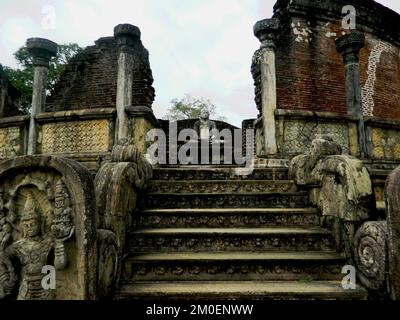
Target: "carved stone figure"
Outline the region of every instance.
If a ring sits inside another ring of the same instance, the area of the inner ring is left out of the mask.
[[[217,130],[216,124],[215,122],[210,120],[209,117],[209,113],[207,110],[203,110],[200,115],[200,119],[194,123],[194,128],[200,140],[211,140],[214,138],[213,134],[213,130]]]
[[[5,255],[7,260],[12,261],[16,260],[21,269],[20,274],[18,295],[17,299],[21,300],[34,299],[51,299],[53,291],[43,289],[42,284],[43,275],[42,270],[43,266],[51,264],[49,260],[50,252],[54,245],[54,238],[50,235],[45,235],[42,233],[41,218],[31,196],[26,201],[23,214],[21,218],[21,222],[23,233],[23,238],[15,242],[5,249]]]

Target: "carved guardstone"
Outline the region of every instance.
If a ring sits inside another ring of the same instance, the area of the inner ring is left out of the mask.
[[[38,156],[24,156],[0,162],[0,298],[35,299],[96,299],[96,240],[93,183],[91,173],[82,165],[72,160],[54,157]],[[42,281],[46,274],[41,272],[50,266],[55,271],[55,289],[43,288]]]

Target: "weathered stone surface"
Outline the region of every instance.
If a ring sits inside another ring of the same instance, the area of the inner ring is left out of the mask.
[[[112,271],[112,273],[108,273],[101,270],[99,281],[104,284],[100,290],[106,297],[113,293],[114,285],[118,283],[121,269],[121,261],[125,248],[126,229],[132,224],[131,215],[137,205],[137,194],[142,190],[146,189],[147,183],[152,174],[152,169],[150,165],[143,157],[139,151],[132,145],[127,144],[125,145],[116,145],[113,150],[112,155],[112,162],[108,162],[102,165],[96,175],[94,182],[96,198],[96,206],[99,213],[97,219],[96,224],[98,228],[102,229],[101,241],[100,245],[105,246],[116,259],[112,259],[106,254],[100,255],[99,261],[105,265],[106,269]]]
[[[320,135],[312,142],[312,146],[308,154],[295,157],[291,162],[290,167],[290,174],[298,184],[304,185],[313,184],[318,185],[311,193],[311,201],[321,209],[323,215],[328,216],[334,216],[347,221],[361,221],[367,218],[369,210],[366,205],[372,193],[372,186],[369,174],[362,162],[349,156],[341,155],[341,148],[337,143],[333,142],[331,137],[326,135]]]
[[[385,188],[386,207],[387,213],[388,250],[389,276],[389,290],[391,298],[395,300],[400,300],[400,194],[399,190],[400,182],[400,168],[398,168],[388,177]]]
[[[387,244],[387,225],[386,221],[373,221],[364,223],[358,230],[354,238],[355,258],[359,272],[358,277],[363,285],[370,290],[386,290],[388,269]]]

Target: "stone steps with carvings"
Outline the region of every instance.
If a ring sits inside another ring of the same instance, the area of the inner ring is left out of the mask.
[[[143,194],[133,215],[133,223],[127,234],[125,255],[122,264],[121,283],[116,295],[116,299],[146,298],[157,299],[161,297],[178,298],[217,298],[308,299],[365,298],[365,292],[361,290],[347,291],[341,288],[342,268],[346,263],[344,258],[334,251],[335,245],[332,233],[320,227],[321,212],[309,205],[308,193],[298,191],[293,182],[288,179],[288,168],[273,168],[257,169],[249,176],[235,176],[234,166],[214,167],[189,166],[175,167],[156,168],[147,193]]]
[[[207,192],[220,193],[245,192],[297,192],[297,187],[294,181],[286,180],[210,180],[189,180],[179,181],[153,180],[149,185],[148,192],[167,193],[203,193]]]
[[[213,252],[150,253],[134,254],[124,261],[124,267],[122,277],[124,283],[153,280],[158,281],[175,281],[216,280],[220,281],[227,280],[301,280],[305,281],[318,280],[339,280],[343,278],[341,271],[344,261],[343,257],[333,252],[293,252],[289,251],[269,252],[253,252],[249,251],[233,252]]]
[[[207,227],[205,228],[222,227],[255,227],[278,226],[319,226],[321,216],[319,210],[314,208],[216,208],[207,208],[203,209],[154,209],[144,210],[135,213],[135,229],[160,228],[179,228],[184,227],[189,228]]]
[[[236,174],[237,166],[167,166],[169,167],[155,168],[153,174],[153,180],[172,180],[176,181],[197,180],[207,181],[214,180],[271,180],[277,181],[288,180],[288,168],[255,168],[250,175],[240,175]]]
[[[166,209],[171,208],[244,208],[258,208],[262,207],[273,208],[300,208],[308,206],[308,192],[253,192],[209,193],[162,193],[156,192],[154,193],[147,193],[145,197],[140,202],[139,206],[146,209],[157,208],[162,208]]]
[[[134,252],[173,252],[208,251],[212,250],[217,251],[238,251],[236,250],[257,252],[267,250],[272,252],[281,250],[304,251],[331,251],[334,247],[334,240],[330,232],[318,227],[291,227],[266,227],[240,228],[236,227],[224,228],[169,228],[147,229],[135,231],[130,234],[129,241],[129,248]]]
[[[354,290],[346,290],[342,288],[341,281],[145,281],[123,286],[117,291],[116,299],[125,300],[131,299],[150,300],[166,300],[170,301],[174,299],[185,300],[201,299],[206,300],[219,300],[223,301],[230,300],[336,300],[366,300],[367,296],[366,291],[359,286]]]

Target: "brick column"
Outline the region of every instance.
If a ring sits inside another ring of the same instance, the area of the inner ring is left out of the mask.
[[[37,132],[38,130],[35,118],[39,113],[44,112],[46,95],[48,72],[50,59],[57,55],[57,44],[49,40],[40,38],[29,38],[26,43],[28,51],[31,55],[34,68],[33,90],[32,99],[32,105],[28,137],[28,142],[27,155],[34,155],[37,151]]]
[[[254,35],[258,38],[261,43],[260,49],[255,54],[253,60],[253,64],[256,64],[259,70],[255,71],[253,66],[253,76],[255,76],[256,88],[256,103],[258,100],[258,107],[260,112],[263,134],[263,143],[264,155],[275,155],[278,151],[276,137],[275,110],[277,109],[276,80],[275,61],[275,46],[274,41],[279,29],[280,24],[278,19],[265,19],[257,22],[254,26]],[[259,78],[257,81],[255,74],[259,71]]]
[[[345,83],[348,114],[358,117],[358,134],[359,154],[361,158],[368,156],[366,144],[365,128],[364,123],[362,105],[361,87],[360,82],[359,51],[365,46],[365,35],[357,31],[353,32],[341,37],[336,40],[336,47],[338,52],[343,55],[345,70]]]

